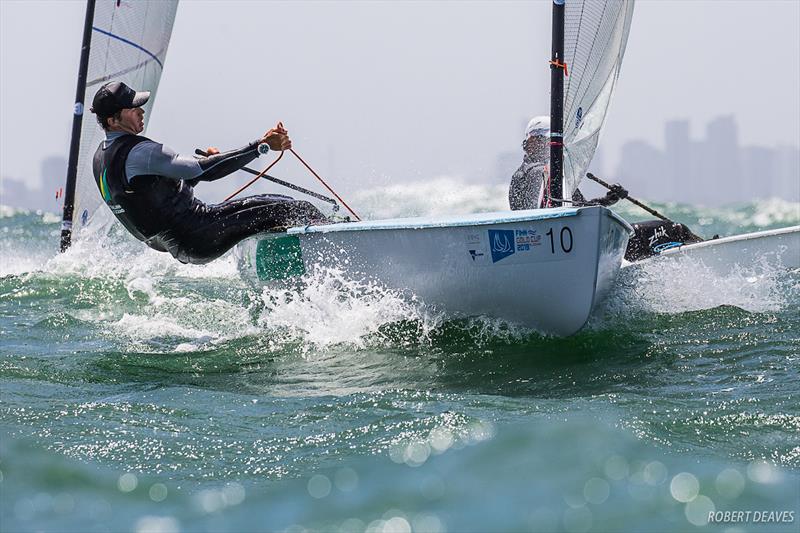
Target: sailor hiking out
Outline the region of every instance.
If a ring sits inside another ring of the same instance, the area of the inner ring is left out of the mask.
[[[524,155],[522,164],[512,176],[509,191],[509,203],[512,210],[545,208],[551,206],[549,181],[550,133],[550,116],[539,116],[531,119],[526,128],[523,144]],[[635,234],[629,241],[625,256],[628,261],[636,261],[656,254],[668,246],[698,242],[702,240],[683,225],[674,223],[668,220],[652,220],[632,224]],[[628,191],[619,184],[607,185],[610,191],[604,196],[588,201],[577,188],[570,199],[578,206],[609,206],[628,196]]]
[[[209,262],[219,257],[243,239],[260,232],[281,230],[289,226],[324,220],[324,215],[312,204],[281,195],[257,195],[213,205],[207,204],[194,197],[193,189],[200,181],[216,181],[242,168],[268,150],[280,151],[291,149],[291,141],[286,130],[279,124],[254,141],[238,149],[221,153],[215,148],[209,148],[207,157],[198,158],[181,156],[166,146],[139,135],[144,129],[142,106],[147,102],[150,92],[136,92],[122,82],[110,82],[101,87],[94,97],[91,110],[107,134],[98,147],[93,160],[94,177],[104,201],[127,230],[154,250],[171,253],[180,262],[200,264]]]

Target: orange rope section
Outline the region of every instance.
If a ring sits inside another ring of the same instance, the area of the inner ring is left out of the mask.
[[[355,217],[357,221],[361,221],[360,217],[356,214],[338,194],[308,165],[294,150],[290,148],[290,152],[318,179],[328,190],[329,192],[333,194],[350,213]]]
[[[565,77],[568,77],[568,72],[567,63],[565,62],[561,62],[557,60],[550,60],[549,64],[554,66],[557,68],[563,68]]]
[[[289,150],[335,197],[356,219],[357,221],[361,221],[360,217],[348,205],[310,166],[291,148]],[[227,197],[224,201],[228,201],[249,187],[270,170],[284,155],[284,151],[281,151],[281,154],[267,167],[248,183]],[[282,127],[282,123],[278,124]]]
[[[265,174],[283,157],[284,153],[285,152],[281,151],[280,155],[267,167],[262,171],[258,175],[245,185],[227,197],[224,201],[228,201],[246,189],[259,179]]]

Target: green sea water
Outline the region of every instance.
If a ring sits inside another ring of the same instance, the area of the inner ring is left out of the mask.
[[[454,319],[394,293],[341,278],[335,270],[318,276],[300,294],[256,289],[241,279],[230,256],[206,266],[183,266],[134,242],[116,227],[90,236],[64,255],[57,255],[58,216],[1,208],[0,213],[0,531],[573,531],[799,531],[800,507],[800,271],[742,269],[725,276],[688,262],[624,269],[612,294],[585,330],[568,339],[549,338],[511,324],[481,317]],[[713,209],[674,205],[655,206],[707,237],[800,224],[800,204],[772,201]],[[452,210],[474,210],[478,204],[468,190]],[[442,209],[417,198],[416,213]],[[623,206],[619,212],[633,220],[644,216]]]

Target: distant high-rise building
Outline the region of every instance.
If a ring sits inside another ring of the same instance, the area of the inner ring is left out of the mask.
[[[666,180],[664,156],[662,152],[643,141],[631,141],[623,144],[620,164],[616,178],[624,187],[641,195],[657,199],[663,199],[670,191],[669,185]]]
[[[780,146],[775,151],[775,156],[776,162],[775,166],[776,178],[775,191],[773,196],[796,202],[800,201],[800,147]]]
[[[53,202],[49,202],[43,197],[41,189],[30,189],[26,182],[5,177],[0,177],[0,204],[7,206],[29,210],[44,210],[55,211],[52,206],[55,200],[53,197]]]
[[[694,140],[690,138],[690,122],[685,119],[668,121],[664,125],[665,146],[662,150],[640,140],[629,141],[622,146],[619,165],[616,171],[604,168],[602,151],[598,150],[588,170],[600,176],[605,175],[606,181],[619,182],[631,191],[632,195],[658,201],[670,201],[715,206],[731,203],[751,201],[758,198],[779,198],[789,201],[800,202],[800,147],[781,146],[777,147],[739,146],[738,125],[733,114],[714,118],[707,125],[704,139]],[[522,152],[509,152],[497,155],[496,172],[500,181],[506,181],[522,159]]]
[[[692,185],[693,178],[692,173],[692,164],[694,160],[692,149],[692,144],[689,137],[689,120],[675,120],[666,122],[664,127],[665,143],[665,182],[664,186],[665,196],[662,200],[681,201],[683,192]]]
[[[776,179],[775,166],[776,161],[775,150],[769,148],[752,146],[741,148],[741,173],[743,179],[739,191],[741,195],[740,201],[744,199],[773,197],[780,196],[779,185]]]
[[[738,129],[733,115],[726,115],[713,120],[707,125],[700,177],[703,184],[702,190],[707,203],[714,204],[721,204],[744,200],[746,196],[742,195],[743,178],[739,154],[738,135]]]

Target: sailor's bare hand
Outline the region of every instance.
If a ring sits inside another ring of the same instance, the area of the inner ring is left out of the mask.
[[[269,130],[265,133],[261,141],[262,143],[266,143],[272,151],[282,151],[291,149],[292,143],[288,135],[288,131],[283,126],[282,122],[279,122],[276,127]]]
[[[219,154],[220,152],[218,148],[214,147],[207,147],[205,151],[208,156],[213,155]]]

